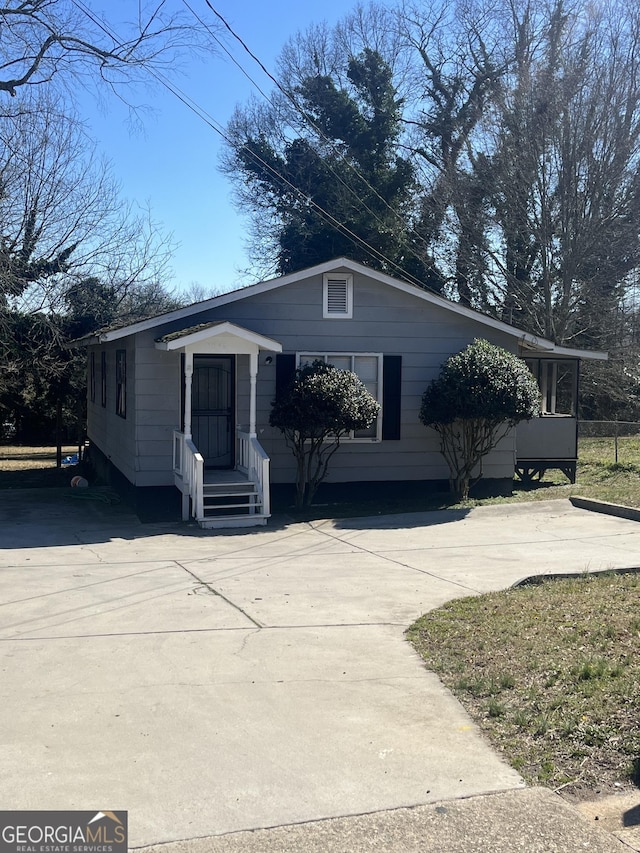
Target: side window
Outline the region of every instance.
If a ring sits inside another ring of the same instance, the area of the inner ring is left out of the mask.
[[[107,365],[106,352],[102,350],[101,355],[101,404],[103,408],[107,406]]]
[[[90,355],[89,378],[89,395],[91,403],[95,403],[96,395],[96,365],[95,352],[91,351]]]
[[[298,353],[298,366],[309,364],[316,360],[323,361],[334,366],[339,369],[349,370],[356,374],[373,397],[382,405],[382,372],[383,358],[382,354],[314,353]],[[380,441],[382,437],[382,408],[377,419],[369,428],[350,433],[349,440]]]
[[[543,415],[554,415],[575,416],[577,400],[577,361],[569,360],[541,359],[525,359],[525,362],[537,380],[541,391],[541,409]]]
[[[122,418],[126,418],[126,350],[116,350],[116,414]]]

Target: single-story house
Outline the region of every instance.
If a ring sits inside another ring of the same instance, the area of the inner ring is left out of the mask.
[[[270,514],[270,485],[295,481],[294,459],[280,432],[268,426],[270,409],[278,384],[286,382],[299,364],[318,358],[356,372],[382,406],[375,424],[346,438],[331,462],[329,481],[333,483],[420,481],[447,481],[448,471],[439,450],[439,437],[418,421],[421,396],[446,359],[480,336],[521,356],[540,380],[543,416],[516,427],[484,461],[484,478],[510,487],[516,472],[526,478],[549,467],[559,467],[574,481],[577,455],[577,391],[580,358],[603,359],[607,354],[562,347],[343,257],[305,270],[246,287],[124,327],[103,330],[81,341],[88,347],[88,436],[95,459],[116,470],[143,503],[151,490],[181,495],[183,519],[193,517],[204,526],[243,526],[265,523]]]

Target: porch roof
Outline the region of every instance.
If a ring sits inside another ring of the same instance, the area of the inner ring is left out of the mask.
[[[214,321],[180,329],[155,340],[155,348],[168,351],[185,349],[204,342],[218,339],[222,340],[227,339],[231,345],[234,341],[242,345],[242,352],[248,345],[252,348],[271,351],[277,353],[282,352],[282,344],[275,340],[228,321]]]

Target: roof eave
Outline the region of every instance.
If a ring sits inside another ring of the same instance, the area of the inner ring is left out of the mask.
[[[521,345],[524,350],[532,354],[541,353],[545,353],[559,357],[574,358],[580,358],[592,360],[608,360],[609,356],[607,351],[596,351],[572,348],[554,344],[548,341],[539,339],[534,336],[526,336],[534,340],[521,339]]]
[[[495,318],[485,315],[426,290],[346,258],[341,257],[286,275],[270,279],[231,291],[201,302],[118,329],[105,330],[90,338],[82,339],[79,345],[114,341],[133,334],[186,318],[201,312],[291,284],[309,277],[343,269],[371,277],[383,283],[435,305],[517,339],[522,347],[532,351],[562,354],[568,357],[578,357],[599,360],[608,359],[608,353],[560,348],[551,341],[535,336]]]
[[[223,335],[230,335],[253,345],[262,350],[266,350],[278,353],[282,353],[282,344],[269,337],[259,334],[230,322],[223,322],[213,327],[200,330],[194,333],[168,340],[155,340],[155,348],[166,351],[180,350],[203,341]]]

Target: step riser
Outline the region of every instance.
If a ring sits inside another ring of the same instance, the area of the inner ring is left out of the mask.
[[[260,497],[258,493],[253,493],[235,494],[228,495],[224,494],[210,495],[203,495],[203,499],[205,502],[222,501],[228,501],[235,500],[251,502],[252,501],[260,500]]]
[[[205,499],[210,498],[246,498],[254,496],[257,497],[259,493],[255,490],[246,489],[241,492],[212,492],[204,491],[202,494]]]
[[[228,527],[239,527],[258,526],[266,524],[267,516],[263,514],[263,502],[255,483],[246,480],[238,482],[211,482],[203,484],[203,504],[202,508],[203,516],[197,520],[200,526],[207,529],[212,529]]]
[[[232,485],[218,486],[205,485],[203,489],[203,494],[245,494],[256,493],[257,491],[256,487],[250,484],[245,484],[236,486]]]
[[[251,516],[237,516],[221,517],[213,519],[203,519],[199,521],[199,525],[204,529],[215,529],[238,528],[262,526],[266,525],[268,516],[256,514]]]
[[[261,508],[261,504],[225,504],[227,505],[211,506],[204,506],[203,509],[205,516],[212,516],[224,510],[235,510],[239,513],[243,512],[256,512]]]

